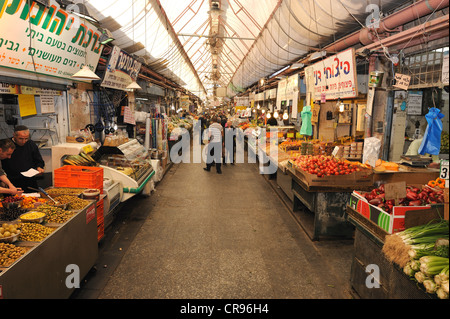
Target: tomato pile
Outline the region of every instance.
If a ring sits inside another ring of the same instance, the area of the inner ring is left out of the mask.
[[[356,171],[360,171],[361,169],[358,165],[352,164],[344,160],[337,159],[331,156],[319,155],[311,156],[313,155],[306,155],[300,156],[294,160],[295,165],[299,168],[311,174],[317,175],[319,177],[329,176],[336,175],[347,175],[352,173]]]
[[[385,200],[385,192],[384,185],[380,185],[379,187],[374,189],[370,192],[364,193],[363,196],[367,199],[370,204],[378,207],[391,214],[393,206],[425,206],[431,204],[444,203],[444,196],[442,190],[437,191],[430,187],[426,187],[426,186],[421,189],[411,186],[407,186],[406,191],[406,197],[399,199],[397,205],[393,199],[389,200]]]

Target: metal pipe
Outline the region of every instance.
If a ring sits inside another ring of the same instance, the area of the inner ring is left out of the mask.
[[[145,186],[155,174],[155,171],[152,171],[150,174],[138,188],[132,188],[124,187],[123,190],[124,193],[130,193],[137,194],[141,192]]]
[[[420,25],[398,33],[389,37],[368,45],[364,47],[357,50],[357,52],[361,52],[366,49],[371,50],[375,50],[382,46],[381,45],[389,47],[403,43],[409,41],[413,38],[421,36],[425,33],[432,34],[444,30],[448,30],[449,24],[449,15],[447,15],[440,17],[428,22],[424,25]]]
[[[449,6],[449,0],[421,0],[403,9],[393,13],[381,21],[380,28],[376,31],[380,34],[400,26],[431,13],[436,10],[442,9]],[[363,28],[325,47],[323,49],[332,52],[339,52],[361,42],[362,44],[367,45],[373,42],[373,41],[368,28]]]

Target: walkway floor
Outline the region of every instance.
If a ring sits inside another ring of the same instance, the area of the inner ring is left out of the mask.
[[[127,201],[112,225],[107,229],[106,236],[100,246],[99,256],[95,271],[88,276],[81,289],[72,298],[85,299],[119,298],[124,299],[217,299],[344,299],[353,298],[349,283],[353,244],[351,240],[337,240],[311,241],[299,225],[264,177],[258,173],[256,164],[224,165],[222,175],[216,174],[214,166],[209,173],[202,170],[203,164],[185,164],[173,165],[150,197],[138,196]]]

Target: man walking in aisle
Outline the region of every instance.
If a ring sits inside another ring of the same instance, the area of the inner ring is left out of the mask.
[[[217,174],[222,174],[221,168],[222,156],[223,141],[224,131],[222,126],[219,122],[217,116],[212,116],[211,123],[208,129],[209,141],[207,148],[207,163],[206,168],[203,169],[206,171],[210,171],[213,162],[215,162]]]

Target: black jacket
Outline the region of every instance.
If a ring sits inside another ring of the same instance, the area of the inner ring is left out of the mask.
[[[23,177],[20,173],[26,171],[32,168],[36,169],[38,167],[44,168],[45,163],[36,144],[32,140],[28,140],[23,146],[19,146],[15,142],[16,148],[12,154],[10,159],[6,159],[2,160],[2,167],[8,176],[8,178]]]

